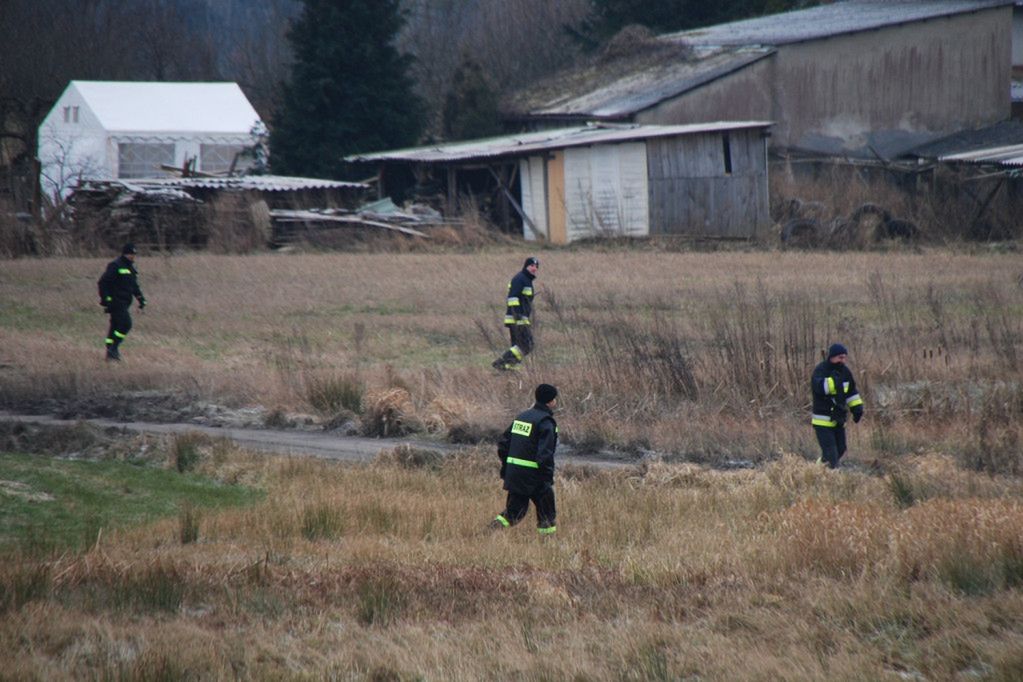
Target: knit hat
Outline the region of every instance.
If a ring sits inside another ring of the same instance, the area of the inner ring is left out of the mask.
[[[539,267],[540,263],[538,257],[531,256],[526,259],[524,263],[523,268],[524,269],[531,265],[535,265],[535,266]]]
[[[830,346],[828,350],[828,358],[829,360],[837,355],[848,354],[847,348],[843,345],[839,343],[835,343]]]
[[[559,393],[555,386],[548,384],[540,384],[535,391],[535,396],[536,402],[546,405],[555,399]]]
[[[137,253],[136,248],[134,244],[129,242],[124,245],[121,251],[122,255],[134,255]]]

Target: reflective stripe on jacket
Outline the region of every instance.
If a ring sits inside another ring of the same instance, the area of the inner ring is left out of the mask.
[[[811,390],[813,398],[812,413],[812,425],[833,428],[844,424],[848,410],[855,414],[863,411],[863,401],[858,392],[851,370],[844,363],[834,363],[826,360],[816,365],[811,378]]]
[[[536,403],[533,407],[518,415],[502,436],[498,444],[498,453],[503,463],[505,490],[519,494],[530,495],[541,486],[553,483],[555,463],[554,457],[558,438],[557,425],[552,412],[547,406]]]
[[[508,293],[506,301],[506,311],[504,322],[505,326],[524,325],[530,325],[532,301],[534,293],[532,284],[534,276],[524,269],[512,278],[508,286]]]
[[[142,294],[138,281],[138,272],[131,261],[122,255],[108,264],[103,274],[97,282],[101,302],[130,305],[133,297],[141,298]]]

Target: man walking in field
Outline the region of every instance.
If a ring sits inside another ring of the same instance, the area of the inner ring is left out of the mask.
[[[133,243],[126,243],[122,249],[121,256],[108,264],[105,271],[98,281],[100,304],[110,317],[109,330],[106,339],[106,360],[111,361],[120,361],[119,346],[126,337],[132,326],[132,320],[129,311],[133,297],[137,299],[140,311],[145,308],[146,302],[138,283],[138,272],[134,266],[134,262],[137,252]]]
[[[526,259],[522,269],[511,280],[508,286],[504,323],[510,333],[511,345],[503,355],[492,363],[493,367],[499,370],[517,369],[524,357],[533,350],[533,341],[531,325],[532,302],[534,293],[532,281],[536,278],[539,266],[539,259],[531,256]]]
[[[851,412],[854,422],[859,422],[864,412],[864,403],[857,390],[853,376],[846,364],[848,352],[844,345],[837,343],[830,346],[827,359],[818,364],[812,373],[811,384],[813,400],[812,424],[822,453],[818,461],[833,469],[837,467],[839,459],[847,452],[845,426],[847,412]]]
[[[553,409],[556,405],[558,392],[555,386],[541,383],[535,390],[535,405],[517,416],[498,442],[498,452],[501,462],[500,474],[507,494],[506,508],[490,523],[490,528],[497,529],[512,527],[524,518],[531,500],[536,508],[538,530],[542,537],[556,533],[556,509],[553,482],[555,463],[554,457],[558,438],[558,428],[553,416]]]

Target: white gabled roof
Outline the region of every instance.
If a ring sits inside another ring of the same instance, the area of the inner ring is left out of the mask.
[[[72,81],[67,89],[77,91],[105,129],[112,132],[164,133],[168,132],[236,134],[247,134],[260,118],[237,84],[232,82],[140,82],[118,81]]]

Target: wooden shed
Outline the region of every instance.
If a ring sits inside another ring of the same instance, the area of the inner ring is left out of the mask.
[[[562,244],[586,238],[672,234],[722,238],[749,238],[769,222],[766,143],[769,121],[727,121],[677,126],[595,124],[464,142],[348,157],[348,161],[379,164],[382,181],[397,166],[411,166],[414,176],[438,175],[445,179],[449,196],[458,195],[459,178],[486,168],[520,218],[524,237]]]

